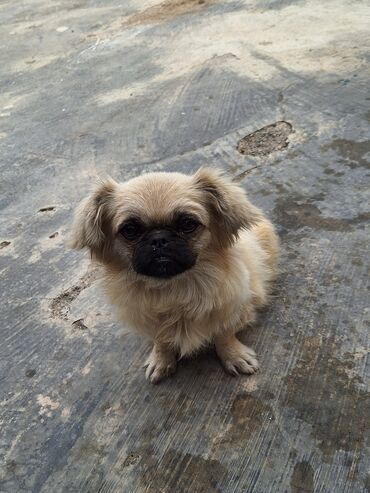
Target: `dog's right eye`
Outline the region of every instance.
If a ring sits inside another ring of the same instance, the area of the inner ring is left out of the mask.
[[[196,219],[191,216],[182,216],[178,221],[177,227],[182,233],[189,234],[193,232],[198,228],[199,224],[199,223]]]
[[[126,239],[131,241],[136,239],[137,238],[141,235],[143,229],[141,224],[137,221],[132,220],[123,224],[120,229],[120,232]]]

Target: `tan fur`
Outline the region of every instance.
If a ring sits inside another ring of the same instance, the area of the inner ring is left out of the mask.
[[[255,320],[256,310],[267,302],[271,282],[276,274],[279,244],[273,227],[260,210],[249,202],[243,189],[212,169],[200,169],[193,177],[177,173],[150,173],[121,184],[112,181],[102,184],[91,196],[84,200],[77,210],[72,235],[72,246],[76,248],[88,247],[94,257],[105,266],[104,283],[111,302],[117,307],[118,315],[122,322],[150,337],[155,345],[148,362],[147,376],[155,383],[175,369],[174,354],[189,355],[210,342],[216,343],[216,351],[228,372],[252,373],[259,367],[254,353],[235,338],[234,334]],[[195,266],[172,279],[159,279],[138,275],[133,269],[131,262],[132,249],[118,232],[120,223],[131,214],[136,214],[151,228],[171,220],[175,210],[185,211],[197,216],[204,226],[190,241],[192,250],[198,254]]]

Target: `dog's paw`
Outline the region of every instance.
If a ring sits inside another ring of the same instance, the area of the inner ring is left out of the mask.
[[[259,364],[255,354],[251,349],[245,346],[245,351],[243,351],[238,355],[232,355],[231,357],[221,360],[226,371],[232,375],[236,377],[239,373],[244,374],[253,374],[257,372],[259,368]]]
[[[150,382],[154,384],[159,383],[163,379],[175,372],[176,368],[176,355],[171,351],[166,351],[162,350],[155,346],[154,346],[151,353],[148,358],[144,366],[146,369],[146,377]]]
[[[255,352],[250,348],[241,343],[235,336],[234,336],[222,341],[216,342],[216,351],[226,371],[232,375],[236,376],[240,373],[245,374],[253,374],[258,371],[259,367]]]

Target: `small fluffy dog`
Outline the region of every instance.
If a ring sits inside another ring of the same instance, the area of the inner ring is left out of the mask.
[[[143,175],[124,183],[107,180],[80,204],[76,212],[72,235],[72,247],[79,249],[86,247],[90,250],[93,258],[104,266],[104,281],[110,300],[117,306],[119,317],[123,323],[149,336],[153,342],[153,348],[146,364],[146,376],[154,384],[174,371],[178,357],[191,354],[208,343],[214,343],[218,355],[225,369],[235,375],[239,373],[252,374],[259,368],[254,351],[241,343],[234,334],[255,320],[257,309],[266,304],[271,282],[275,276],[279,247],[274,228],[261,211],[249,202],[243,189],[213,169],[202,168],[192,176],[178,173],[157,172]]]

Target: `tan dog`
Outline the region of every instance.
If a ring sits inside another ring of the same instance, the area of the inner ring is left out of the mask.
[[[153,340],[154,345],[147,362],[146,375],[154,384],[175,370],[178,356],[189,355],[208,343],[214,343],[218,355],[226,370],[233,374],[241,373],[252,374],[259,368],[254,351],[242,344],[234,334],[255,320],[256,310],[266,303],[271,281],[275,276],[279,245],[273,227],[260,211],[249,202],[242,188],[212,169],[201,169],[192,176],[176,173],[149,173],[120,184],[112,180],[106,181],[81,203],[76,213],[72,236],[72,246],[78,249],[89,248],[94,259],[103,264],[105,285],[110,299],[117,307],[119,316],[123,323],[144,333]]]

